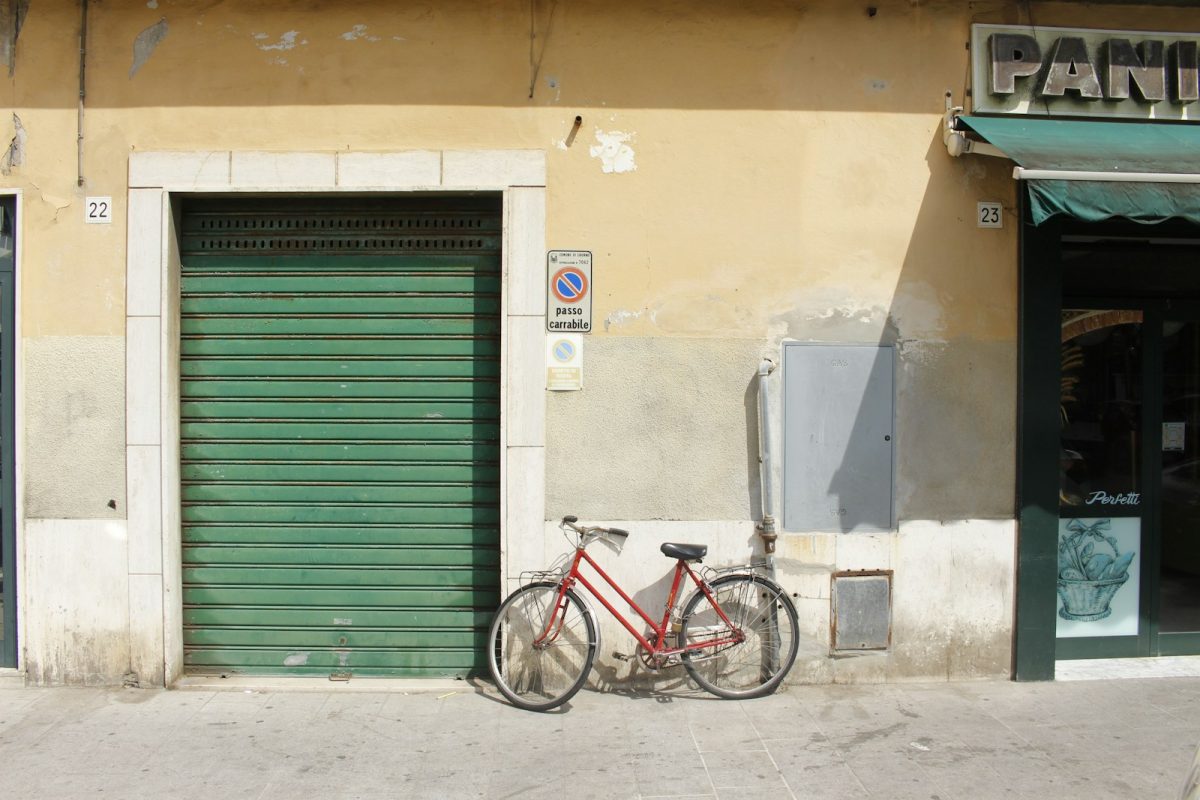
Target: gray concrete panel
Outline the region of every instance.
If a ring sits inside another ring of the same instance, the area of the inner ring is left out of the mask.
[[[24,470],[25,480],[25,514],[32,518],[77,519],[125,518],[125,341],[123,337],[80,336],[28,338],[24,340],[25,434]]]
[[[586,519],[758,519],[756,368],[760,357],[774,350],[765,340],[585,337],[585,388],[580,392],[549,393],[547,400],[547,519],[573,512]],[[895,513],[897,520],[1011,519],[1014,514],[1016,353],[1012,342],[984,342],[962,338],[948,342],[902,339],[896,342]],[[779,422],[782,383],[776,373],[774,411]]]
[[[547,400],[547,518],[574,513],[585,519],[749,519],[758,517],[756,371],[766,343],[755,340],[662,338],[584,337],[584,390],[549,393]]]
[[[1011,519],[1015,512],[1016,343],[957,339],[947,343],[903,341],[899,343],[897,385],[897,515],[900,520]]]

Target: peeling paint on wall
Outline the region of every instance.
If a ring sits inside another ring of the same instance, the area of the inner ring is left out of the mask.
[[[641,318],[646,318],[652,323],[657,323],[657,309],[642,309],[637,311],[633,311],[622,309],[618,309],[607,315],[604,321],[604,328],[607,333],[612,326],[621,326]]]
[[[618,131],[607,132],[597,129],[595,135],[598,144],[590,147],[589,152],[591,157],[600,159],[603,173],[623,173],[637,170],[634,151],[628,143],[634,138],[635,134]]]
[[[354,41],[360,39],[364,39],[370,42],[375,42],[380,41],[380,37],[367,34],[368,29],[366,25],[358,24],[353,26],[351,30],[341,34],[341,38],[347,41]]]
[[[269,34],[260,32],[253,35],[258,49],[265,51],[286,51],[294,49],[298,45],[307,45],[308,41],[305,39],[298,41],[299,31],[292,30],[284,33],[277,42],[271,43],[266,42],[270,38]]]
[[[168,24],[164,17],[156,23],[140,32],[135,39],[133,46],[133,59],[128,78],[133,78],[168,33]]]
[[[14,112],[12,116],[13,120],[14,133],[9,146],[3,158],[0,162],[0,173],[7,176],[11,174],[13,168],[21,166],[24,160],[24,153],[27,134],[18,115]]]
[[[946,336],[944,313],[944,306],[937,288],[930,283],[918,281],[909,281],[897,290],[891,308],[891,314],[898,324],[902,336],[909,338],[919,337],[928,341],[944,341]]]

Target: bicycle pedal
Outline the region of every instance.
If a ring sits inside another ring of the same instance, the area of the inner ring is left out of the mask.
[[[614,651],[611,655],[616,659],[624,662],[628,662],[633,660],[634,656]]]

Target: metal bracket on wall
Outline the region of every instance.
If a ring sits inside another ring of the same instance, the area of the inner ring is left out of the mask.
[[[948,89],[944,94],[945,104],[945,112],[943,118],[943,142],[952,158],[968,154],[984,155],[1003,158],[1009,158],[1006,154],[992,144],[976,139],[969,138],[966,132],[959,127],[958,117],[963,111],[963,106],[954,106],[951,93]]]

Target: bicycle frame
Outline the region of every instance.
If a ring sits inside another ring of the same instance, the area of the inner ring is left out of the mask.
[[[587,554],[584,546],[578,546],[570,569],[560,582],[555,609],[542,632],[534,642],[534,646],[545,646],[552,642],[561,629],[568,592],[576,583],[580,584],[613,615],[650,655],[666,657],[696,650],[716,648],[741,642],[745,637],[742,631],[730,621],[705,582],[699,578],[683,559],[677,560],[675,572],[661,623],[657,623]],[[672,610],[675,605],[685,572],[705,596],[732,634],[723,638],[716,638],[679,647],[670,647],[666,644]],[[579,568],[585,561],[619,596],[631,606],[654,633],[654,643],[650,641],[583,576]]]

